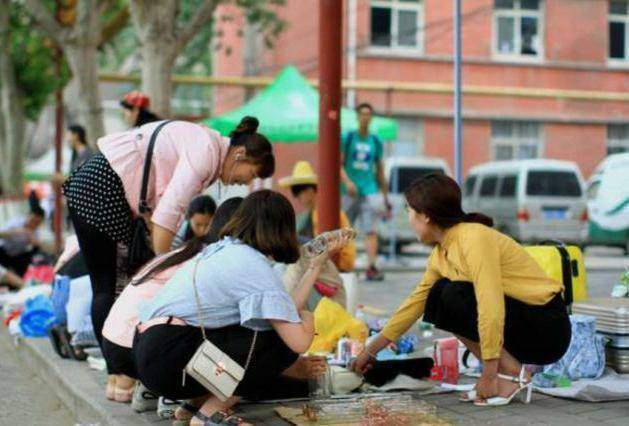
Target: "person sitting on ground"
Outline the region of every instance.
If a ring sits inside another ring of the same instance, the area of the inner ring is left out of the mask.
[[[106,361],[109,376],[107,385],[106,394],[108,399],[120,402],[130,402],[137,375],[134,364],[132,350],[132,344],[136,326],[139,324],[138,313],[139,306],[142,302],[153,298],[162,287],[183,264],[187,260],[193,257],[205,247],[204,241],[196,236],[189,240],[181,247],[158,257],[146,265],[133,279],[120,295],[114,304],[105,322],[103,330],[103,355]],[[215,218],[210,228],[212,242],[216,241],[221,228],[232,216],[242,201],[241,197],[237,197],[224,201],[216,212]],[[140,400],[147,391],[142,390],[134,400]],[[148,404],[133,404],[140,407]],[[144,411],[139,409],[134,406],[135,411]],[[153,396],[149,399],[155,400],[157,396]]]
[[[242,397],[257,400],[271,383],[294,366],[299,354],[308,350],[314,335],[313,315],[299,309],[304,306],[322,265],[328,259],[328,253],[315,258],[291,298],[284,288],[281,279],[272,267],[272,261],[291,264],[299,258],[299,247],[295,230],[295,213],[287,199],[279,193],[262,189],[247,196],[234,216],[222,229],[219,242],[212,244],[178,270],[157,295],[140,309],[140,321],[133,348],[138,376],[148,388],[171,399],[193,399],[194,406],[200,407],[190,422],[191,426],[207,424],[245,424],[239,419],[227,413]],[[233,396],[223,402],[190,376],[182,382],[182,372],[203,341],[201,326],[210,341],[246,370]],[[176,412],[177,419],[191,415],[183,409]],[[339,247],[348,241],[339,241]],[[251,351],[250,364],[246,362]]]
[[[461,191],[456,182],[445,175],[431,174],[414,181],[405,192],[410,225],[423,243],[434,245],[423,278],[413,292],[388,322],[378,337],[371,342],[352,365],[355,372],[364,373],[370,368],[378,352],[399,338],[423,315],[423,321],[456,335],[483,364],[482,375],[477,381],[475,390],[463,396],[462,400],[481,406],[507,405],[519,392],[525,391],[525,401],[530,401],[531,379],[523,364],[545,365],[558,361],[567,350],[571,337],[571,328],[568,314],[562,298],[563,285],[549,278],[532,257],[513,239],[491,228],[493,221],[488,217],[478,214],[464,214],[461,205]]]
[[[171,246],[171,250],[180,247],[186,242],[194,237],[204,239],[207,235],[210,229],[213,217],[216,211],[216,204],[212,197],[208,195],[203,195],[195,198],[190,202],[186,215],[186,219],[180,227],[173,239]]]
[[[297,218],[297,233],[301,242],[304,243],[312,239],[319,234],[318,217],[318,213],[316,207],[316,202],[318,183],[318,177],[314,172],[311,165],[308,161],[300,161],[295,164],[292,175],[284,178],[279,181],[281,187],[290,188],[292,194],[304,210]],[[355,267],[356,251],[355,243],[352,241],[343,248],[335,262],[340,272],[348,272],[353,271]],[[346,228],[351,227],[350,221],[344,212],[340,211],[340,228]]]
[[[20,277],[24,275],[32,260],[33,256],[40,246],[38,231],[44,220],[45,214],[44,210],[36,203],[31,202],[31,210],[28,216],[15,218],[0,229],[0,265]]]
[[[157,115],[149,110],[150,104],[150,98],[144,94],[138,91],[133,91],[126,94],[120,102],[123,112],[124,120],[130,128],[136,128],[148,123],[163,120]]]

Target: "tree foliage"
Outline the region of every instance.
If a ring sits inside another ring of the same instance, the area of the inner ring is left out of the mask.
[[[26,117],[31,120],[36,120],[53,92],[67,83],[69,76],[67,65],[63,64],[62,69],[62,79],[58,78],[55,68],[55,55],[52,42],[44,37],[36,30],[31,18],[26,12],[21,4],[13,1],[10,11],[10,20],[11,54],[18,86],[24,98],[23,103]]]

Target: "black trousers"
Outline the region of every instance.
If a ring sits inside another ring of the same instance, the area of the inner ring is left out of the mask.
[[[115,300],[116,294],[117,268],[117,243],[110,237],[89,224],[81,217],[70,212],[84,261],[90,276],[93,295],[91,310],[91,316],[95,334],[100,345],[102,348],[102,330],[106,319]]]
[[[103,337],[101,346],[102,348],[103,356],[106,362],[108,374],[123,374],[134,379],[138,377],[135,366],[133,352],[131,348],[124,347],[110,341],[106,338]]]
[[[190,376],[185,376],[185,384],[182,383],[184,369],[187,364],[203,341],[199,327],[164,324],[152,326],[143,333],[136,333],[134,341],[133,350],[138,377],[143,384],[153,392],[171,399],[190,399],[207,396],[210,392]],[[268,387],[274,387],[273,396],[283,396],[275,384],[279,382],[281,374],[298,359],[298,355],[290,350],[274,330],[259,332],[249,368],[236,390],[235,395],[254,401],[262,399],[266,396]],[[215,329],[206,329],[208,339],[239,364],[244,367],[252,343],[253,331],[237,325]],[[282,379],[285,385],[289,383],[301,390],[301,394],[305,393],[306,384]]]
[[[522,363],[540,365],[550,364],[559,360],[566,352],[571,339],[571,326],[566,307],[560,295],[557,295],[545,305],[530,305],[509,297],[505,297],[505,318],[503,334],[503,348]],[[478,309],[473,284],[466,282],[458,282],[442,279],[435,283],[428,296],[423,321],[434,324],[438,328],[468,339],[475,342],[480,342],[478,330]]]
[[[4,249],[0,247],[0,265],[4,266],[7,269],[22,277],[25,273],[32,260],[35,251],[34,250],[23,253],[13,256],[8,255]]]

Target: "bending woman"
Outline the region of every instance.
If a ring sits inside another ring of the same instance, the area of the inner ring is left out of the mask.
[[[297,309],[303,306],[319,271],[327,256],[315,260],[291,298],[284,288],[280,276],[274,271],[271,261],[294,263],[300,254],[295,230],[295,216],[293,208],[285,197],[272,191],[264,190],[251,194],[244,200],[232,220],[221,230],[221,241],[209,246],[194,259],[185,264],[150,302],[144,304],[140,311],[141,324],[135,338],[133,348],[139,378],[150,390],[171,399],[194,399],[199,408],[190,425],[200,425],[209,422],[220,424],[230,418],[228,411],[242,398],[259,399],[265,388],[296,362],[299,353],[305,352],[311,344],[314,332],[313,314]],[[223,403],[189,375],[181,382],[184,368],[203,341],[200,327],[204,327],[209,340],[244,368],[251,349],[251,362],[233,397]],[[199,297],[200,311],[195,302],[195,282]],[[232,417],[233,424],[242,424],[240,420]]]
[[[118,257],[119,245],[128,246],[130,242],[132,217],[140,217],[138,205],[147,148],[152,135],[164,122],[155,122],[124,132],[103,137],[98,144],[102,153],[95,156],[74,173],[63,186],[73,224],[90,274],[93,289],[92,320],[97,338],[100,343],[103,324],[116,296],[117,266],[126,262]],[[265,137],[257,133],[258,121],[251,117],[245,117],[229,138],[223,138],[215,131],[201,125],[180,121],[166,123],[156,137],[148,186],[148,214],[143,215],[149,226],[155,254],[167,252],[192,198],[217,180],[225,184],[248,184],[256,177],[266,178],[274,173],[274,159],[271,145]]]
[[[530,400],[531,381],[522,364],[548,364],[559,360],[568,348],[571,336],[570,322],[562,297],[563,286],[547,277],[545,273],[520,245],[510,238],[491,228],[492,220],[479,214],[464,214],[461,207],[461,192],[456,182],[444,175],[433,174],[419,179],[412,183],[405,193],[410,224],[423,243],[435,245],[429,258],[425,275],[417,287],[389,321],[381,333],[356,360],[353,367],[356,372],[363,373],[369,369],[379,351],[402,335],[423,315],[423,320],[456,335],[483,364],[483,372],[476,384],[476,389],[461,398],[479,405],[506,405],[518,392],[524,392],[525,402]]]

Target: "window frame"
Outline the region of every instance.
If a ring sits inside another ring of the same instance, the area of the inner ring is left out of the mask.
[[[498,198],[503,199],[508,199],[517,198],[518,187],[518,183],[519,179],[517,174],[508,174],[501,176],[501,183],[498,191]],[[503,194],[503,190],[505,186],[505,182],[509,179],[513,179],[514,183],[513,190],[513,194],[506,194],[508,195]]]
[[[608,0],[607,26],[608,44],[608,48],[611,44],[610,31],[610,26],[612,22],[619,23],[623,23],[625,26],[625,56],[623,59],[617,58],[612,58],[610,55],[609,47],[606,55],[608,64],[614,66],[629,67],[629,1],[624,1],[627,5],[627,13],[624,15],[612,14],[611,9],[611,0]]]
[[[498,193],[499,175],[497,174],[485,174],[481,180],[479,190],[479,198],[497,198]],[[483,187],[485,184],[485,182],[490,180],[493,179],[494,183],[493,194],[489,194],[485,195],[483,192]]]
[[[492,58],[497,61],[533,63],[543,62],[545,55],[545,0],[539,0],[539,9],[535,11],[521,8],[521,0],[513,0],[515,5],[514,9],[500,9],[496,8],[494,0],[492,15],[492,39],[491,44],[492,54]],[[498,20],[502,17],[509,17],[514,18],[515,32],[514,44],[517,52],[521,52],[522,43],[521,26],[521,18],[526,17],[537,18],[538,36],[540,41],[536,55],[525,55],[521,53],[501,53],[498,44]]]
[[[535,144],[537,148],[537,154],[535,158],[543,158],[544,154],[544,126],[540,123],[533,121],[503,120],[492,120],[490,124],[490,147],[492,160],[497,161],[506,161],[528,159],[530,158],[520,158],[516,156],[518,147],[523,145],[527,146]],[[506,123],[512,126],[511,136],[507,137],[503,136],[494,136],[493,126],[500,123]],[[537,128],[537,134],[536,138],[529,138],[520,136],[520,132],[517,128],[521,128],[525,125],[535,125]],[[507,159],[497,159],[497,146],[510,146],[513,151],[511,158]]]
[[[629,152],[629,124],[618,124],[608,124],[607,128],[606,147],[606,155],[609,155],[619,153],[624,153]],[[611,130],[613,126],[621,127],[625,128],[625,130],[627,137],[625,138],[610,138]],[[615,148],[620,148],[620,151],[612,152],[610,151]]]
[[[407,2],[399,0],[370,0],[369,5],[369,44],[365,51],[370,54],[398,56],[416,56],[424,54],[424,48],[425,4],[425,0],[419,0],[415,3]],[[371,11],[373,7],[387,8],[391,10],[391,46],[378,46],[372,44],[371,23]],[[399,27],[398,22],[398,11],[412,11],[417,13],[417,26],[416,41],[417,43],[415,47],[398,45],[398,33]]]

